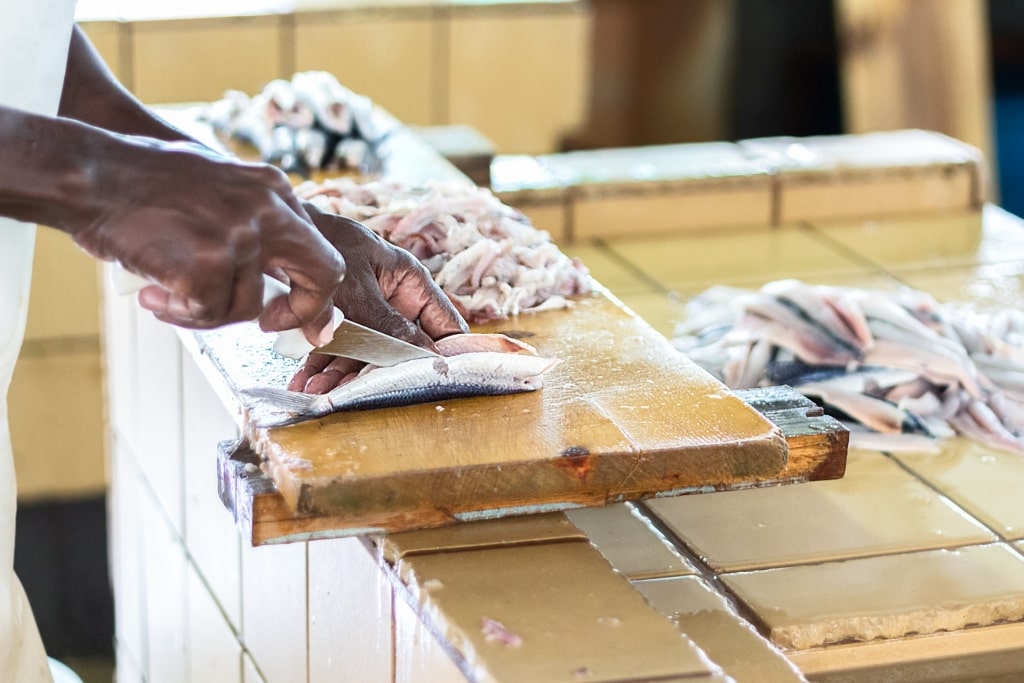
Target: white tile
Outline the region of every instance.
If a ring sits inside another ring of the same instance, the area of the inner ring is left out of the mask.
[[[198,569],[235,629],[241,628],[241,561],[240,552],[241,536],[230,513],[221,501],[218,493],[217,448],[218,441],[236,438],[238,430],[230,414],[220,401],[190,356],[185,354],[183,360],[183,432],[186,544]]]
[[[242,678],[241,663],[241,646],[213,597],[191,565],[188,571],[188,658],[190,680],[194,683],[212,681],[227,683],[240,682]]]
[[[267,683],[294,683],[307,681],[307,638],[306,543],[289,544],[242,548],[243,612],[242,641]]]
[[[140,310],[136,318],[137,347],[136,370],[138,380],[137,441],[132,443],[143,472],[177,533],[183,534],[183,466],[181,446],[182,423],[181,412],[181,348],[174,328],[155,319],[151,314]]]
[[[392,611],[392,593],[390,583],[374,557],[359,538],[319,540],[309,544],[309,683],[332,683],[336,681],[391,681],[393,676]],[[358,651],[359,657],[351,656]]]

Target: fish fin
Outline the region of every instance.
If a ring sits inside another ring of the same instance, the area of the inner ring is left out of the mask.
[[[244,390],[242,395],[267,403],[276,408],[298,415],[322,415],[331,412],[332,407],[326,395],[309,394],[268,387],[260,387],[252,389]]]

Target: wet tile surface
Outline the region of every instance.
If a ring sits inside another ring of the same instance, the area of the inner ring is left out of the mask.
[[[439,616],[437,625],[449,642],[454,643],[485,681],[625,681],[708,675],[712,671],[702,654],[663,617],[651,607],[623,576],[615,572],[589,543],[556,543],[523,547],[434,554],[406,558],[402,564],[402,580],[421,587],[420,602],[428,613]]]
[[[891,271],[909,268],[952,266],[1013,261],[1024,257],[1024,229],[1019,220],[996,208],[987,208],[984,213],[972,212],[955,213],[941,218],[916,216],[880,220],[814,224],[815,231],[838,247],[863,256],[878,265]]]
[[[619,296],[631,293],[655,291],[656,284],[645,275],[644,271],[625,261],[608,248],[597,244],[578,244],[561,247],[568,256],[580,258],[591,274],[599,283]]]
[[[893,638],[912,633],[924,634],[945,630],[954,631],[969,625],[984,625],[1004,620],[1014,621],[1024,618],[1024,558],[1003,543],[961,548],[856,559],[813,566],[791,567],[724,575],[721,580],[749,606],[770,632],[773,642],[785,648],[803,649],[831,642]]]
[[[633,584],[656,609],[666,616],[716,663],[723,668],[725,674],[739,681],[758,681],[762,683],[775,683],[804,680],[799,673],[774,646],[757,633],[752,625],[740,617],[724,598],[699,577],[679,577],[639,581]]]
[[[851,450],[843,479],[788,486],[651,500],[645,504],[700,557],[716,571],[733,571],[934,548],[953,547],[996,540],[994,535],[885,456],[875,452]]]
[[[631,579],[686,575],[694,573],[694,569],[670,543],[631,505],[623,503],[596,508],[584,508],[566,513],[567,517],[584,532],[591,542],[614,568]]]
[[[754,283],[759,285],[774,279],[787,278],[812,279],[818,277],[865,272],[865,268],[832,245],[815,238],[808,231],[794,227],[771,229],[762,227],[755,229],[739,229],[717,233],[702,232],[691,236],[641,240],[614,239],[608,241],[608,247],[614,252],[640,268],[666,289],[697,291],[715,284],[748,285]]]
[[[619,298],[625,305],[650,324],[659,332],[670,339],[674,336],[677,325],[687,316],[678,296],[657,292],[623,293]]]
[[[996,451],[960,438],[948,441],[939,454],[908,453],[894,454],[897,459],[1003,537],[1012,540],[1024,538],[1024,507],[1021,503],[1020,485],[1024,478],[1024,459],[1018,454]]]
[[[389,534],[380,538],[378,544],[386,561],[393,562],[407,555],[496,547],[543,543],[560,540],[585,540],[587,536],[562,513],[552,513],[464,523],[451,526]]]

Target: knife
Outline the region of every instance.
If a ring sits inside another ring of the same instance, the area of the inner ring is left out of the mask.
[[[339,309],[334,308],[335,332],[332,341],[316,348],[308,342],[301,330],[295,329],[278,332],[273,350],[282,355],[293,358],[301,358],[311,352],[317,352],[349,358],[380,366],[391,366],[408,360],[440,357],[440,354],[399,339],[347,319]],[[125,269],[118,264],[111,272],[111,279],[115,291],[123,295],[131,294],[154,283]],[[284,283],[264,274],[264,305],[274,298],[288,294],[289,290]]]

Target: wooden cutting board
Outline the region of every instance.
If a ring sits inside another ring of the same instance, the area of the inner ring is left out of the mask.
[[[273,355],[271,338],[246,325],[195,334],[197,356],[210,363],[228,398],[236,402],[247,437],[282,498],[297,517],[330,517],[330,529],[354,534],[432,526],[458,521],[603,504],[614,501],[728,488],[777,478],[787,465],[787,443],[780,428],[679,353],[659,334],[600,287],[595,294],[576,300],[573,309],[530,314],[473,328],[478,332],[505,332],[533,344],[541,355],[560,358],[562,362],[546,375],[543,390],[508,396],[459,399],[406,407],[341,413],[287,427],[265,428],[258,424],[264,406],[239,399],[239,390],[258,385],[284,386],[298,363]],[[845,441],[832,440],[831,450],[845,462]],[[845,431],[833,421],[815,427],[838,434]]]

